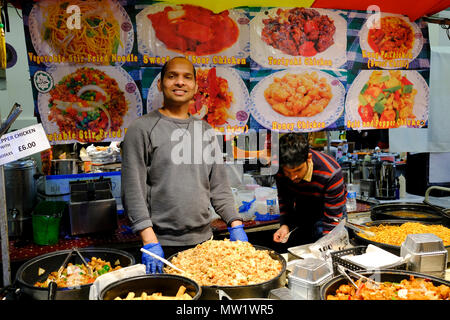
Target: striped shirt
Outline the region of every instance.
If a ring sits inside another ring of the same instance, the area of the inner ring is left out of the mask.
[[[305,239],[313,241],[330,232],[338,223],[333,218],[341,219],[345,213],[345,209],[347,193],[340,165],[336,161],[332,156],[311,149],[313,168],[312,177],[310,182],[303,180],[297,183],[293,182],[280,171],[276,177],[278,191],[280,211],[280,225],[287,224],[291,230],[296,226],[303,231]]]

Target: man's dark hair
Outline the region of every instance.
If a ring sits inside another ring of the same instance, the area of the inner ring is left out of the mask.
[[[288,133],[281,136],[279,144],[280,152],[280,166],[296,167],[302,164],[307,161],[309,152],[309,144],[307,140],[302,133]]]
[[[189,60],[182,56],[178,56],[171,59],[170,59],[166,62],[164,64],[161,70],[161,75],[160,79],[163,80],[165,75],[168,63],[172,60],[178,58],[185,59],[185,60],[190,62]],[[191,62],[193,69],[194,81],[196,81],[196,71],[195,67]]]

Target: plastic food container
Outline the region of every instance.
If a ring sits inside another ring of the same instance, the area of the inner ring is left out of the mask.
[[[320,299],[320,287],[332,278],[332,272],[325,261],[313,258],[307,258],[303,260],[299,260],[294,266],[292,271],[288,276],[288,286],[294,298],[308,300],[316,300]]]

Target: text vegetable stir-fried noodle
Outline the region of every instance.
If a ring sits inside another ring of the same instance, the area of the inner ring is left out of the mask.
[[[430,233],[434,234],[443,240],[444,246],[450,246],[450,229],[445,227],[441,225],[427,225],[415,222],[407,222],[399,226],[391,225],[386,225],[372,226],[367,229],[375,233],[375,236],[371,237],[367,235],[362,233],[358,233],[358,235],[371,241],[397,246],[399,246],[405,241],[408,234],[417,234]]]
[[[382,17],[380,20],[380,28],[370,28],[368,34],[368,43],[373,50],[378,53],[384,53],[382,56],[386,59],[391,59],[398,56],[402,57],[400,54],[406,55],[413,47],[414,41],[414,35],[412,27],[404,20],[398,17],[389,16],[391,17]]]
[[[267,250],[257,250],[249,242],[233,241],[226,239],[224,241],[214,240],[210,240],[198,245],[194,248],[181,252],[171,260],[173,264],[186,272],[185,276],[187,276],[203,286],[219,285],[220,286],[232,286],[258,284],[272,279],[279,275],[282,269],[282,265],[279,261],[272,258]],[[169,267],[167,267],[163,270],[168,273],[177,274],[181,273]]]
[[[128,104],[125,98],[124,92],[121,91],[116,80],[110,77],[102,71],[93,68],[83,67],[66,76],[49,92],[50,96],[49,106],[50,112],[48,117],[50,121],[56,122],[59,128],[60,132],[75,132],[77,140],[84,142],[96,142],[101,139],[108,130],[117,131],[123,125],[123,118],[126,114],[128,110]],[[88,139],[82,133],[89,130],[94,138]]]
[[[356,282],[358,289],[355,289],[351,284],[344,284],[339,287],[334,294],[331,294],[326,297],[327,300],[450,300],[450,287],[445,285],[435,286],[429,279],[416,278],[410,275],[410,279],[402,279],[399,283],[391,282],[383,282],[379,283],[363,282],[359,279]]]
[[[325,77],[321,77],[315,72],[305,72],[301,74],[293,74],[289,73],[280,78],[275,77],[273,81],[264,92],[264,96],[266,100],[272,107],[276,111],[284,116],[301,117],[311,117],[323,111],[329,103],[332,97],[332,90]]]
[[[123,47],[120,37],[120,27],[107,1],[99,0],[89,0],[85,1],[77,0],[69,1],[46,1],[40,4],[44,19],[43,38],[59,54],[66,57],[73,55],[83,57],[90,55],[95,56],[109,57],[113,54],[117,54],[119,46]],[[66,13],[68,5],[75,5],[80,8],[81,16],[80,28],[69,29],[67,25],[67,21],[73,13]]]
[[[230,109],[231,105],[234,101],[233,94],[229,89],[228,81],[225,78],[217,76],[215,67],[210,69],[198,69],[196,79],[197,79],[198,89],[189,105],[189,111],[194,117],[207,121],[212,127],[224,125],[230,120],[235,118]]]
[[[413,113],[414,102],[417,91],[413,86],[412,82],[408,80],[406,76],[399,70],[391,71],[387,75],[383,75],[383,71],[373,71],[368,81],[363,87],[358,97],[359,103],[358,112],[363,122],[373,122],[373,126],[378,127],[397,127],[400,120],[413,119],[417,117]]]
[[[61,273],[60,277],[58,277],[58,271],[51,272],[46,280],[42,282],[36,282],[34,286],[46,288],[51,281],[55,281],[58,287],[71,287],[89,284],[94,282],[96,278],[103,274],[120,269],[121,269],[121,265],[117,265],[114,267],[112,267],[110,262],[105,261],[100,258],[92,257],[91,261],[87,263],[93,271],[92,276],[89,272],[88,268],[83,264],[75,264],[69,263],[65,269]],[[118,264],[117,260],[115,264]]]

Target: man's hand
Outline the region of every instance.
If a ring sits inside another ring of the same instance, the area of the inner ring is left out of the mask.
[[[281,243],[284,238],[286,237],[289,232],[289,228],[287,225],[283,225],[274,233],[273,237],[273,241],[279,243]]]

